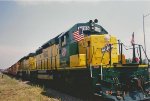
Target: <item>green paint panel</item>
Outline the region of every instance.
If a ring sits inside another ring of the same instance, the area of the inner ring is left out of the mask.
[[[74,42],[75,43],[71,43],[69,48],[70,52],[70,56],[73,55],[78,54],[78,43]]]

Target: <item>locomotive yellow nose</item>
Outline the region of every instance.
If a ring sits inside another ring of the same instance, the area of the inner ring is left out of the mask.
[[[109,52],[111,48],[111,61],[112,65],[114,63],[118,63],[118,56],[117,45],[117,41],[116,37],[106,34],[102,34],[104,35],[93,35],[85,37],[85,39],[79,42],[79,54],[87,54],[87,58],[88,64],[90,64],[95,66],[96,65],[100,65],[102,63],[104,65],[108,65],[110,62],[110,52]],[[90,43],[89,47],[88,44],[88,43]],[[111,45],[111,47],[108,46]]]

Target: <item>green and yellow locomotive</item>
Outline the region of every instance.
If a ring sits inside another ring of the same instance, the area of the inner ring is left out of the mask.
[[[111,35],[101,26],[97,24],[99,20],[93,20],[95,21],[90,20],[89,22],[85,23],[79,23],[75,25],[67,31],[60,34],[54,38],[50,40],[44,44],[38,49],[37,49],[35,53],[31,53],[18,61],[17,70],[17,75],[24,78],[37,79],[45,79],[53,81],[59,83],[57,82],[65,83],[69,85],[75,85],[79,92],[83,90],[91,93],[97,96],[99,96],[117,101],[136,101],[148,99],[150,98],[150,70],[149,64],[144,64],[142,60],[142,50],[144,51],[141,45],[133,44],[133,60],[129,63],[126,58],[124,48],[124,44],[119,41],[115,36]],[[136,56],[135,48],[139,50],[139,56]]]

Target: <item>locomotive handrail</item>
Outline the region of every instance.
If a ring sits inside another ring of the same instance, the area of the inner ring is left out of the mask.
[[[138,55],[140,59],[140,65],[142,63],[141,52],[141,48],[139,47],[142,47],[142,51],[143,51],[147,61],[148,61],[148,65],[150,68],[150,61],[147,55],[145,50],[144,49],[142,45],[138,44],[133,44],[133,48],[132,46],[127,46],[121,42],[120,41],[117,43],[110,44],[110,46],[113,45],[118,44],[119,46],[119,54],[121,54],[121,61],[120,61],[122,64],[122,59],[123,49],[122,49],[124,45],[125,50],[135,49],[138,49],[139,48],[140,53],[138,53]],[[111,54],[111,46],[110,48],[110,56]],[[111,55],[110,57],[110,63],[111,61]],[[132,50],[134,51],[136,50]],[[134,58],[135,58],[135,57],[134,56]]]
[[[145,50],[144,49],[142,45],[141,46],[143,50],[147,60],[148,60],[148,66],[149,70],[148,71],[150,75],[150,60],[149,60]],[[149,78],[150,80],[150,77]]]
[[[144,51],[144,47],[141,45],[139,46],[141,46],[143,50],[147,60],[148,60],[148,64],[150,61],[145,50]]]

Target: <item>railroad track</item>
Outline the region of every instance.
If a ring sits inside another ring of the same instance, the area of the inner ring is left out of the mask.
[[[60,99],[62,101],[111,101],[109,100],[103,99],[99,97],[92,95],[86,95],[86,90],[84,94],[84,92],[78,92],[78,89],[68,87],[67,85],[63,84],[55,84],[52,82],[45,80],[41,80],[37,79],[39,80],[35,80],[29,81],[23,80],[23,81],[28,83],[26,84],[33,85],[38,85],[42,87],[43,87],[45,92],[41,93],[44,95],[50,97],[54,97]]]

